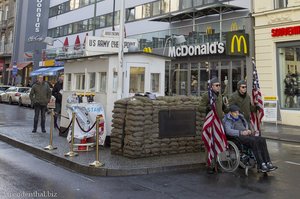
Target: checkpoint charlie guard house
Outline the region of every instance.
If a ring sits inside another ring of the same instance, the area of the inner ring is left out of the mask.
[[[85,57],[73,57],[64,59],[64,90],[62,104],[62,114],[66,116],[66,108],[67,98],[74,93],[94,93],[94,101],[102,104],[105,112],[107,135],[110,135],[112,122],[112,111],[114,107],[114,103],[118,98],[117,94],[118,86],[121,86],[123,91],[122,98],[132,96],[136,93],[142,93],[149,92],[153,93],[157,96],[164,96],[164,87],[165,65],[166,57],[161,56],[148,53],[138,52],[128,52],[128,46],[132,47],[137,46],[137,41],[134,39],[125,39],[124,43],[129,45],[124,46],[124,53],[122,72],[123,70],[123,80],[121,85],[118,82],[118,73],[119,61],[117,52],[118,50],[118,38],[108,37],[96,37],[88,36],[85,48]],[[62,117],[61,126],[66,128],[69,122],[69,121],[63,118]]]
[[[186,74],[187,70],[182,70],[182,64],[187,62],[191,65],[197,64],[199,67],[196,75],[203,88],[198,87],[197,90],[203,92],[207,89],[206,84],[208,77],[207,69],[201,66],[202,62],[209,60],[209,67],[216,70],[217,74],[223,79],[232,78],[238,81],[246,74],[245,68],[246,62],[245,58],[249,53],[249,39],[248,35],[242,32],[231,32],[226,34],[226,42],[209,42],[198,45],[188,45],[170,46],[168,50],[168,57],[151,53],[135,52],[128,52],[128,48],[137,47],[137,40],[133,39],[125,39],[124,46],[123,78],[122,87],[122,98],[132,96],[136,93],[140,93],[151,92],[158,96],[164,96],[168,90],[166,84],[170,83],[168,77],[173,72],[168,69],[170,63],[175,68],[174,77],[172,84],[174,90],[179,89],[180,93],[174,93],[171,95],[187,95],[187,78],[180,73],[184,72]],[[117,52],[118,48],[118,38],[108,37],[98,37],[89,36],[85,45],[85,57],[75,57],[65,58],[65,67],[64,71],[65,75],[63,101],[62,108],[66,106],[66,99],[74,93],[95,93],[94,101],[99,102],[104,106],[107,125],[107,135],[110,135],[111,128],[112,112],[114,107],[114,103],[117,99],[118,79],[118,71],[119,61]],[[66,127],[69,122],[65,119],[62,119],[61,126]],[[229,85],[233,86],[234,82],[230,82]],[[65,114],[65,108],[61,111]],[[226,62],[226,67],[222,64]],[[220,74],[218,70],[221,70]]]

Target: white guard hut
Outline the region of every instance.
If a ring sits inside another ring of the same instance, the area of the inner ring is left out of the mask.
[[[112,111],[114,107],[114,102],[119,99],[117,95],[118,85],[118,73],[119,61],[117,53],[111,54],[107,54],[96,55],[77,58],[67,58],[62,60],[65,61],[64,68],[64,88],[62,104],[62,115],[67,115],[66,108],[67,98],[75,93],[94,93],[94,101],[102,104],[105,110],[105,115],[107,135],[111,135]],[[123,72],[124,76],[122,84],[122,98],[133,96],[136,93],[144,94],[145,92],[149,92],[153,93],[157,96],[164,96],[165,82],[165,64],[167,57],[157,55],[149,53],[137,52],[129,52],[124,54],[123,65]],[[67,119],[62,118],[61,123],[61,127],[66,128],[69,123]]]

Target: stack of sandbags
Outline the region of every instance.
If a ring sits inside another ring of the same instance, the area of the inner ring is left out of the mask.
[[[112,127],[113,127],[111,131],[111,152],[114,154],[122,154],[123,152],[123,139],[125,135],[125,131],[124,131],[127,106],[127,104],[130,99],[131,98],[126,98],[116,101],[114,104],[114,108],[112,112],[113,112],[112,119]]]
[[[142,101],[138,100],[139,97],[134,97],[129,101],[127,105],[126,118],[125,133],[124,142],[123,155],[129,157],[135,158],[137,157],[141,157],[143,144],[144,144],[144,133],[145,135],[144,128],[145,117],[144,114],[144,105]]]

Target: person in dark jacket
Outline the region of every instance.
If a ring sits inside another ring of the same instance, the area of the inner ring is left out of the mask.
[[[55,110],[54,123],[57,128],[57,118],[58,118],[57,114],[61,114],[62,97],[63,87],[63,76],[60,76],[58,79],[58,80],[55,84],[52,91],[52,95],[56,98],[55,103]]]
[[[250,130],[249,131],[248,123],[242,114],[240,114],[240,108],[236,105],[231,105],[229,108],[229,113],[225,115],[223,119],[223,123],[226,135],[233,136],[231,137],[236,137],[241,143],[252,150],[254,155],[257,162],[257,168],[259,172],[267,172],[276,170],[278,167],[273,165],[270,159],[265,138],[258,136],[253,136],[256,134]]]
[[[33,103],[35,112],[34,119],[34,123],[32,133],[36,133],[37,129],[37,127],[39,116],[40,111],[41,113],[41,129],[43,133],[46,133],[45,124],[45,119],[46,121],[45,114],[47,109],[47,105],[49,102],[51,98],[51,91],[49,85],[45,82],[43,80],[43,75],[42,77],[41,75],[37,77],[37,81],[32,87],[30,94],[30,98],[32,103]]]
[[[224,107],[221,91],[221,85],[219,79],[216,77],[213,78],[209,80],[209,82],[211,85],[213,97],[216,99],[216,109],[217,115],[221,122],[224,115],[224,110],[223,112]],[[209,95],[208,97],[208,92],[205,92],[201,97],[200,106],[200,110],[201,112],[205,112],[207,114],[209,113],[211,109]],[[214,167],[216,163],[215,164],[215,160],[213,160],[211,166],[207,168],[207,172],[210,174],[212,174],[215,172],[215,168]],[[206,157],[208,157],[207,154],[207,149],[206,152]]]
[[[237,84],[237,90],[233,93],[232,94],[229,99],[229,106],[234,104],[238,106],[240,109],[240,111],[243,115],[248,123],[248,126],[252,128],[250,125],[250,118],[251,112],[256,112],[259,108],[259,106],[256,106],[257,102],[252,102],[250,97],[248,93],[247,92],[247,84],[245,80],[240,80]]]

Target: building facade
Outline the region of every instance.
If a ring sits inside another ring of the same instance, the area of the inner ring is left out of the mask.
[[[214,48],[219,43],[224,46],[224,51],[217,53],[204,52],[192,55],[188,54],[174,57],[170,56],[170,61],[166,63],[165,81],[166,83],[165,94],[170,95],[199,95],[206,90],[206,82],[210,76],[217,76],[223,81],[228,79],[228,89],[229,93],[235,90],[237,82],[242,79],[253,76],[248,74],[252,74],[251,58],[253,55],[253,45],[252,19],[250,15],[250,0],[234,0],[230,1],[226,0],[145,0],[141,1],[125,1],[125,32],[127,38],[131,38],[138,39],[140,50],[150,48],[153,53],[169,56],[169,49],[180,47],[191,49],[192,46]],[[50,4],[49,17],[48,36],[55,39],[53,46],[48,48],[48,52],[52,51],[55,54],[57,48],[66,49],[66,44],[68,49],[66,54],[70,55],[74,54],[74,47],[78,37],[81,45],[84,43],[86,35],[93,36],[102,36],[102,30],[118,30],[120,14],[120,3],[116,0],[115,10],[113,0],[88,0],[84,1],[76,0],[63,1],[57,0],[52,0]],[[181,43],[177,43],[176,38],[183,36],[185,41]],[[230,53],[231,49],[240,51],[237,53]]]
[[[9,66],[11,62],[12,51],[13,47],[14,37],[14,32],[15,16],[16,2],[13,0],[0,0],[0,53],[0,83],[7,83],[8,77],[8,73],[6,70]]]
[[[278,0],[265,2],[256,0],[254,2],[255,32],[255,45],[257,65],[261,86],[262,93],[266,96],[275,96],[278,100],[278,112],[277,119],[283,124],[299,126],[300,114],[300,40],[300,1],[296,0]]]

